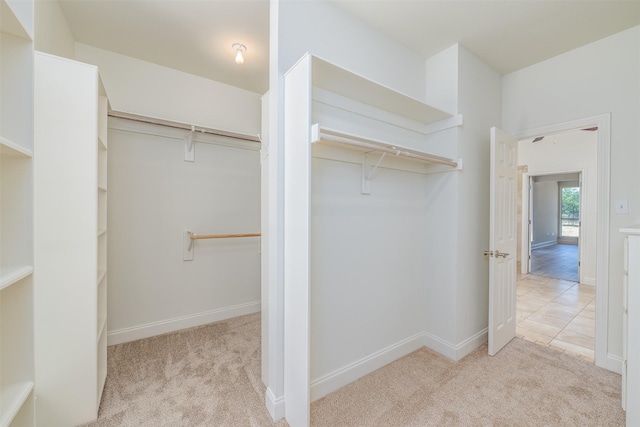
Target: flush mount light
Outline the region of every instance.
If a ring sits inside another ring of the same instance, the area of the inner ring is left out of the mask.
[[[244,63],[243,52],[246,51],[246,46],[240,43],[233,43],[232,48],[236,51],[235,62],[240,65]]]

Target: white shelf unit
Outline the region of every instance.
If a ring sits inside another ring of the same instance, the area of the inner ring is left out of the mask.
[[[357,378],[354,373],[342,374],[357,364],[358,377],[374,369],[376,364],[353,359],[358,357],[356,348],[348,349],[351,359],[335,371],[317,378],[311,378],[315,361],[333,357],[334,364],[340,363],[312,338],[312,330],[325,336],[344,334],[344,326],[329,322],[320,326],[311,320],[323,316],[348,319],[352,312],[344,302],[331,297],[329,305],[311,299],[322,285],[310,283],[320,274],[316,268],[318,260],[311,257],[319,252],[312,236],[325,233],[313,223],[314,214],[322,200],[312,194],[315,159],[329,159],[362,167],[362,195],[376,194],[368,186],[378,167],[408,172],[430,173],[460,169],[460,160],[427,152],[424,147],[437,145],[439,132],[462,124],[462,116],[453,116],[319,58],[307,54],[285,74],[284,95],[284,174],[287,178],[284,185],[284,357],[287,362],[284,368],[285,415],[291,426],[308,425],[310,402]],[[339,206],[362,203],[356,194],[339,191],[327,215],[337,217]],[[353,165],[340,170],[344,175],[353,177]],[[319,179],[332,174],[325,168]],[[324,188],[325,182],[321,179],[317,186]],[[353,184],[343,183],[345,187],[353,189]],[[369,234],[377,234],[373,227]],[[344,242],[334,242],[337,247]]]
[[[33,276],[34,271],[33,252],[33,50],[33,1],[0,0],[0,234],[0,427],[13,426],[33,426],[35,422],[34,413],[34,299]]]
[[[108,99],[102,83],[99,79],[98,114],[97,151],[97,193],[98,197],[97,208],[97,236],[98,240],[97,257],[98,278],[97,283],[97,312],[98,316],[97,329],[98,338],[97,381],[97,405],[99,406],[107,375],[107,254],[107,146],[107,118],[109,107]]]
[[[626,426],[635,426],[640,424],[640,409],[637,404],[640,399],[640,329],[637,325],[640,325],[640,225],[633,225],[619,230],[625,235],[624,250],[623,307],[623,355],[622,378],[622,405],[626,412]]]
[[[107,142],[106,119],[108,102],[96,67],[43,53],[35,53],[35,146],[39,153],[35,160],[35,261],[38,271],[34,278],[36,298],[35,337],[38,347],[35,363],[37,404],[36,420],[47,420],[48,425],[78,425],[94,420],[97,416],[106,377],[107,281]]]

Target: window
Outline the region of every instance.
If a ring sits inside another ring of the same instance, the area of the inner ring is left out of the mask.
[[[579,237],[580,223],[580,188],[578,182],[559,182],[560,198],[560,225],[558,234],[560,239],[571,240],[577,241]]]

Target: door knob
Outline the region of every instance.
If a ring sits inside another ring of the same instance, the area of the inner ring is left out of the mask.
[[[496,259],[498,257],[506,258],[509,254],[508,253],[504,253],[497,251],[495,251],[495,255]]]

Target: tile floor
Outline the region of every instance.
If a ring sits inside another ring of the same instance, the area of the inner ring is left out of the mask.
[[[517,276],[517,323],[516,336],[545,346],[551,347],[583,359],[594,362],[595,310],[595,287],[574,282],[530,274]]]

